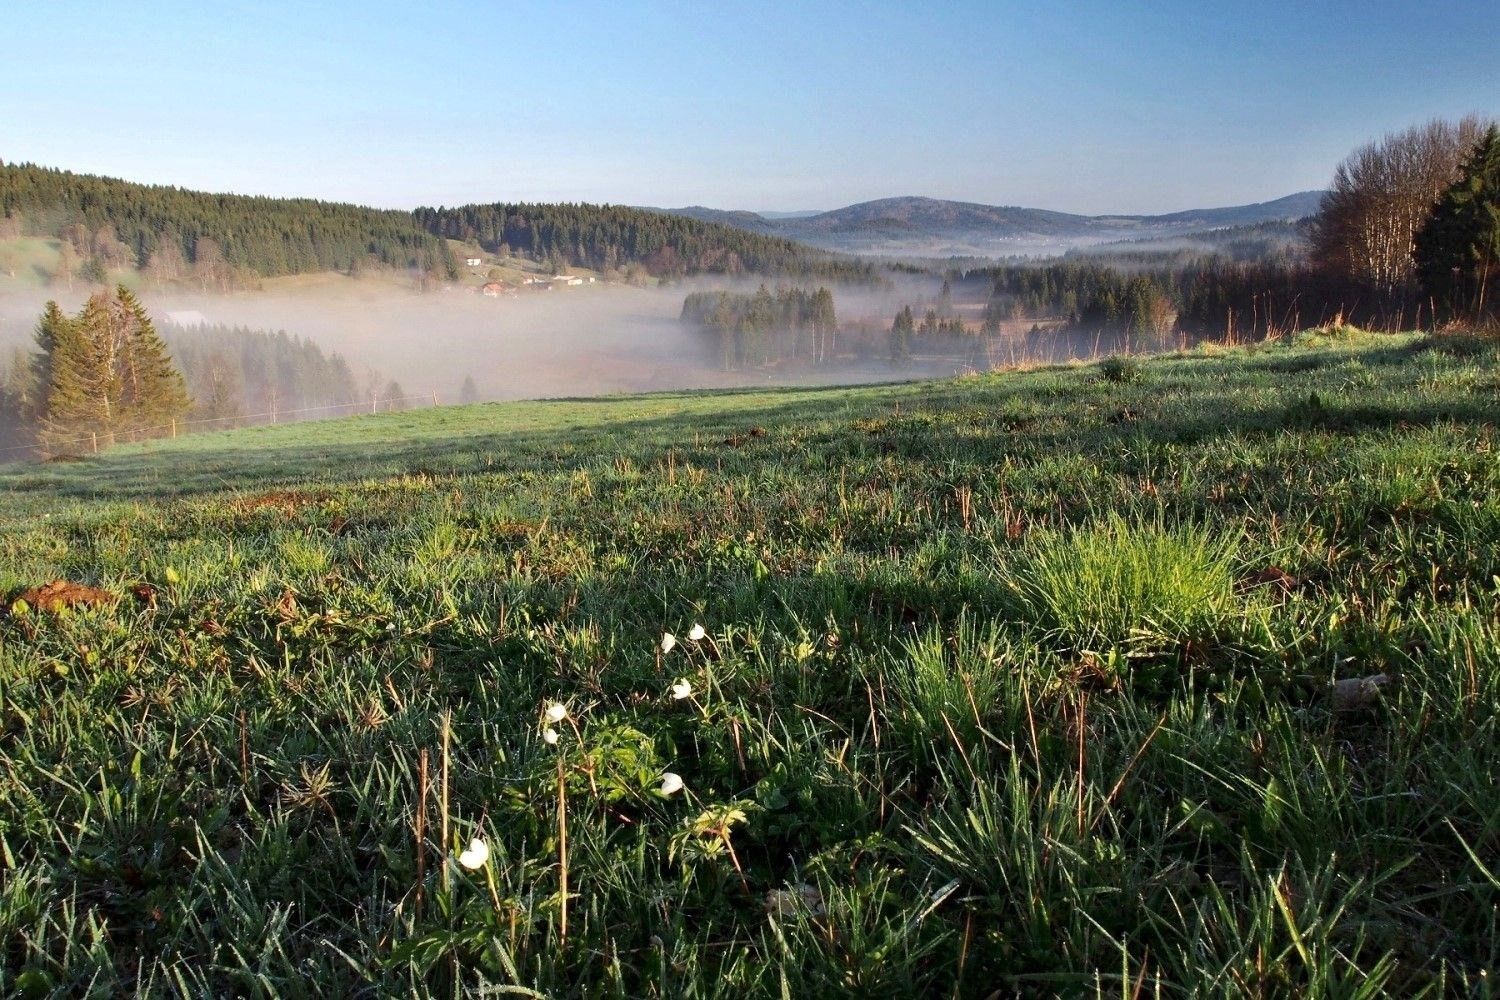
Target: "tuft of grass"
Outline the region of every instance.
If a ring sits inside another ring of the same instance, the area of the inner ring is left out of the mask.
[[[1039,533],[1002,572],[1022,618],[1055,641],[1075,651],[1125,650],[1141,653],[1163,652],[1184,641],[1209,637],[1235,609],[1234,568],[1237,537],[1199,527],[1167,527],[1159,521],[1129,519],[1115,513],[1075,528]]]
[[[1105,359],[1099,364],[1102,377],[1107,381],[1119,384],[1129,384],[1141,381],[1143,377],[1143,370],[1139,361],[1133,358],[1116,355]]]

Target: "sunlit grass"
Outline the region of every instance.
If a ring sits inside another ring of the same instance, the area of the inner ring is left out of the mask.
[[[477,995],[490,988],[547,996],[1483,996],[1500,961],[1494,857],[1500,848],[1500,469],[1496,425],[1500,359],[1491,347],[1362,335],[1141,360],[1136,378],[1111,381],[1093,364],[860,389],[692,393],[463,407],[180,439],[66,464],[0,470],[0,594],[62,578],[108,589],[116,603],[56,613],[0,610],[0,986],[5,995]],[[1376,696],[1340,708],[1332,683],[1384,674]]]
[[[1020,617],[1051,639],[1077,651],[1099,651],[1117,647],[1140,651],[1161,651],[1185,640],[1208,638],[1236,609],[1234,574],[1237,539],[1192,526],[1166,527],[1161,520],[1128,520],[1114,513],[1080,526],[1035,534],[1019,556],[1005,568],[1004,577],[1015,596]]]

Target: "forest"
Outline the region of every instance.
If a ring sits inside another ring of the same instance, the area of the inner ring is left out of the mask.
[[[822,365],[836,356],[838,325],[833,296],[825,286],[812,290],[799,287],[779,288],[773,293],[763,283],[754,294],[719,291],[699,291],[687,295],[680,315],[683,322],[693,325],[704,334],[710,361],[726,371],[797,361]]]
[[[227,290],[252,278],[324,271],[352,272],[376,265],[452,277],[458,270],[446,243],[418,227],[409,213],[305,199],[285,199],[196,192],[168,186],[142,184],[26,164],[0,164],[0,236],[37,236],[61,239],[66,247],[63,267],[102,282],[111,271],[139,269],[155,282],[192,281],[207,289]]]
[[[795,242],[681,216],[619,206],[579,204],[491,204],[446,208],[418,208],[414,218],[427,231],[453,240],[474,241],[492,253],[517,253],[551,263],[559,271],[571,264],[609,273],[634,264],[654,277],[672,279],[696,274],[806,276],[835,281],[872,282],[879,279],[874,264],[817,250]]]
[[[57,331],[67,325],[87,332],[92,343],[104,342],[108,328],[88,321],[89,307],[74,322],[51,308],[39,319],[35,352],[16,348],[0,361],[0,461],[14,460],[37,447],[43,454],[63,454],[99,430],[125,438],[162,436],[164,429],[205,430],[342,415],[374,405],[383,410],[403,407],[405,396],[398,382],[384,382],[372,371],[361,380],[341,354],[325,352],[310,340],[285,333],[224,326],[179,327],[167,323],[158,331],[131,295],[126,300],[134,329],[159,341],[151,347],[158,363],[168,366],[177,378],[167,377],[166,403],[146,408],[141,418],[125,425],[112,424],[93,408],[66,420],[57,410],[58,391],[55,369]],[[118,391],[107,387],[121,379],[95,378],[96,397],[107,398]],[[118,293],[97,295],[90,303],[117,301]]]
[[[879,280],[875,266],[777,238],[678,216],[616,206],[580,204],[499,204],[392,211],[301,198],[289,199],[206,193],[159,185],[148,185],[32,165],[0,163],[0,239],[30,236],[62,240],[63,254],[54,284],[78,278],[100,285],[121,271],[138,270],[155,286],[181,282],[220,292],[253,284],[255,278],[327,271],[353,273],[372,268],[411,269],[428,285],[456,278],[458,264],[444,238],[479,243],[492,253],[521,255],[549,265],[556,274],[577,266],[609,273],[631,271],[643,277],[673,279],[696,274],[806,275],[831,280],[870,282]]]

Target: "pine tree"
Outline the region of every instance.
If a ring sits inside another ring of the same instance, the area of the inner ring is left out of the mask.
[[[8,450],[29,444],[33,436],[33,420],[35,403],[34,376],[31,362],[22,348],[16,347],[12,351],[7,362],[0,367],[0,447]],[[0,457],[0,461],[9,460],[17,456],[11,455]]]
[[[84,446],[113,444],[117,435],[139,436],[163,433],[190,405],[184,382],[139,301],[122,285],[112,293],[100,292],[91,297],[76,317],[67,318],[55,304],[49,302],[37,329],[36,379],[41,399],[40,441],[45,449],[54,454],[82,450]]]
[[[54,302],[49,302],[35,333],[39,351],[37,368],[41,397],[41,409],[38,439],[45,452],[53,455],[79,452],[90,447],[89,438],[103,430],[106,444],[111,422],[111,398],[115,395],[112,376],[106,355],[84,331],[84,324],[90,313],[89,305],[75,318],[66,317]]]
[[[834,339],[837,325],[834,302],[831,292],[825,287],[819,287],[812,297],[811,303],[812,325],[815,336],[815,361],[821,364],[831,359],[835,349]]]
[[[910,343],[915,330],[914,317],[910,306],[905,306],[897,315],[893,323],[890,333],[890,357],[893,362],[904,362],[910,358]]]
[[[184,379],[173,363],[164,344],[139,301],[128,289],[122,285],[117,287],[112,307],[118,310],[123,329],[121,364],[125,391],[122,400],[121,423],[123,428],[139,433],[148,433],[169,426],[186,412],[190,403]]]
[[[477,402],[479,397],[477,387],[471,374],[465,377],[460,390],[459,397],[460,403],[469,404]]]
[[[52,283],[66,285],[71,291],[73,279],[78,267],[77,254],[71,243],[66,240],[60,240],[58,248],[58,260],[51,278]]]
[[[1490,126],[1463,167],[1459,178],[1445,190],[1415,240],[1414,258],[1423,288],[1450,318],[1467,317],[1477,324],[1500,318],[1500,291],[1490,287],[1500,283],[1500,126]]]

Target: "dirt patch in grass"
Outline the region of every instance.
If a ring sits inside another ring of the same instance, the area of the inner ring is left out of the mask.
[[[23,601],[33,609],[51,611],[78,606],[95,606],[110,605],[118,601],[115,594],[88,585],[61,580],[55,580],[42,586],[24,590],[12,596],[10,603]]]
[[[1300,582],[1291,574],[1278,566],[1268,566],[1248,574],[1239,580],[1239,587],[1243,592],[1263,587],[1267,587],[1282,594],[1290,594],[1298,588]]]
[[[287,515],[295,514],[301,509],[321,502],[327,497],[323,494],[299,490],[276,490],[235,499],[233,508],[241,512],[253,512],[272,510]]]

